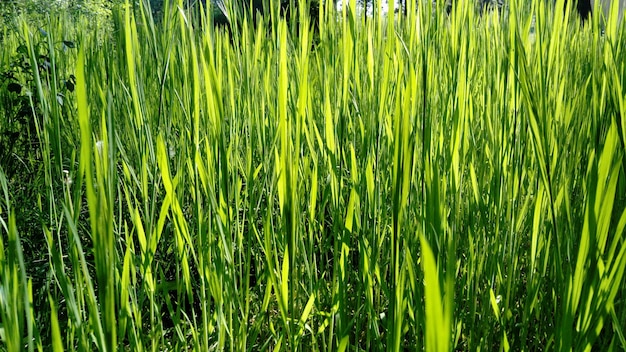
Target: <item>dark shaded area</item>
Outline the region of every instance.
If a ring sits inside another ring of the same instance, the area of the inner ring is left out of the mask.
[[[266,8],[263,0],[249,0],[245,1],[240,1],[240,9],[248,18],[252,18],[254,23],[258,23],[259,15],[263,14],[264,15],[269,13],[269,9]],[[297,21],[298,7],[297,1],[293,1],[293,7],[289,0],[280,0],[280,14],[290,21]],[[229,17],[223,12],[222,12],[218,6],[214,5],[213,14],[213,23],[217,26],[231,26],[236,24],[230,22]],[[317,27],[318,20],[317,17],[320,4],[320,0],[311,0],[308,12],[310,15],[311,24]]]
[[[583,23],[588,20],[591,15],[592,9],[591,1],[589,0],[574,0],[575,2],[575,7]],[[567,6],[569,0],[565,0],[565,6]]]
[[[225,14],[220,7],[213,3],[212,12],[212,26],[229,32],[232,38],[242,29],[244,17],[249,20],[248,25],[258,26],[263,18],[268,32],[273,24],[268,23],[271,10],[269,0],[244,0],[239,2],[237,13],[232,15]],[[300,16],[301,10],[308,14],[308,24],[313,33],[319,33],[319,7],[322,0],[311,0],[308,4],[308,8],[300,9],[297,0],[280,0],[278,10],[281,17],[286,20],[293,35],[298,36],[297,32],[301,29]]]
[[[591,15],[592,7],[590,0],[579,0],[577,3],[577,9],[579,14],[583,20],[583,21],[587,20],[590,16]]]

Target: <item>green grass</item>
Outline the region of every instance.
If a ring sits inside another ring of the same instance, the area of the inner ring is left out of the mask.
[[[332,5],[319,6],[319,31],[313,30],[305,10],[291,23],[274,15],[227,30],[212,27],[205,15],[178,10],[180,2],[166,5],[163,21],[155,22],[146,8],[126,5],[113,10],[111,32],[80,31],[82,18],[50,17],[41,31],[22,18],[1,26],[0,67],[4,72],[22,59],[35,68],[48,61],[51,69],[19,71],[0,85],[3,101],[29,101],[28,123],[16,119],[16,110],[0,106],[0,145],[7,145],[10,132],[31,136],[2,158],[0,177],[0,350],[154,351],[169,350],[377,351],[382,350],[625,350],[626,186],[626,95],[626,29],[613,17],[582,26],[570,11],[555,11],[541,0],[526,4],[511,1],[507,16],[492,13],[481,16],[466,2],[459,2],[449,15],[425,1],[402,18],[378,13],[367,19],[355,15],[355,0],[338,14]],[[13,80],[23,88],[19,93],[8,89]]]

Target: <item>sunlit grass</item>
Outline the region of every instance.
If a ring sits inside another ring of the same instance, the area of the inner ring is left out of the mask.
[[[320,6],[316,31],[306,12],[308,1],[300,0],[299,22],[280,19],[277,2],[256,24],[244,17],[232,30],[211,27],[206,15],[184,11],[181,2],[166,4],[163,22],[154,22],[147,8],[125,5],[115,10],[109,40],[71,26],[69,17],[51,19],[44,34],[23,22],[18,30],[1,29],[7,45],[0,48],[1,68],[9,65],[19,42],[26,47],[31,68],[41,64],[38,42],[45,44],[53,70],[37,72],[24,88],[31,98],[39,150],[29,165],[42,165],[43,188],[36,203],[43,217],[35,229],[16,222],[21,204],[11,195],[28,181],[0,172],[0,350],[199,350],[375,351],[380,350],[618,350],[626,348],[624,290],[626,206],[626,121],[624,26],[610,16],[603,34],[597,19],[582,28],[570,9],[562,13],[544,2],[509,3],[508,12],[479,15],[468,2],[458,2],[448,17],[442,3],[435,10],[428,0],[402,16],[374,11],[372,18],[356,16],[356,1],[346,2],[340,14],[330,4]],[[23,252],[23,242],[45,247],[45,278],[32,277],[31,253]],[[65,88],[68,75],[74,75],[71,92]],[[1,94],[16,94],[1,84]],[[10,118],[6,109],[0,111],[0,119]]]

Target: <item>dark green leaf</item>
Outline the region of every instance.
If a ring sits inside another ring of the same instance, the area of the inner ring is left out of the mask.
[[[28,53],[28,48],[24,45],[23,44],[21,45],[17,48],[17,52],[22,54],[27,55]]]

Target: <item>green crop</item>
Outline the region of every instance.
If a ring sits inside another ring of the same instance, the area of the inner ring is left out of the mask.
[[[503,11],[480,14],[466,1],[457,1],[448,16],[442,2],[409,2],[405,15],[375,11],[370,18],[358,15],[356,0],[347,1],[339,13],[330,1],[312,7],[309,0],[298,0],[287,17],[276,1],[267,2],[266,14],[249,18],[245,12],[229,27],[213,27],[210,8],[188,10],[184,1],[165,2],[162,21],[155,21],[148,6],[127,3],[112,10],[112,31],[84,31],[85,17],[50,16],[41,31],[20,17],[0,27],[0,68],[5,79],[0,86],[0,142],[12,151],[0,153],[0,351],[45,350],[109,351],[216,350],[289,351],[626,350],[625,326],[626,210],[626,29],[615,5],[607,19],[596,16],[583,26],[565,3],[511,1]]]

